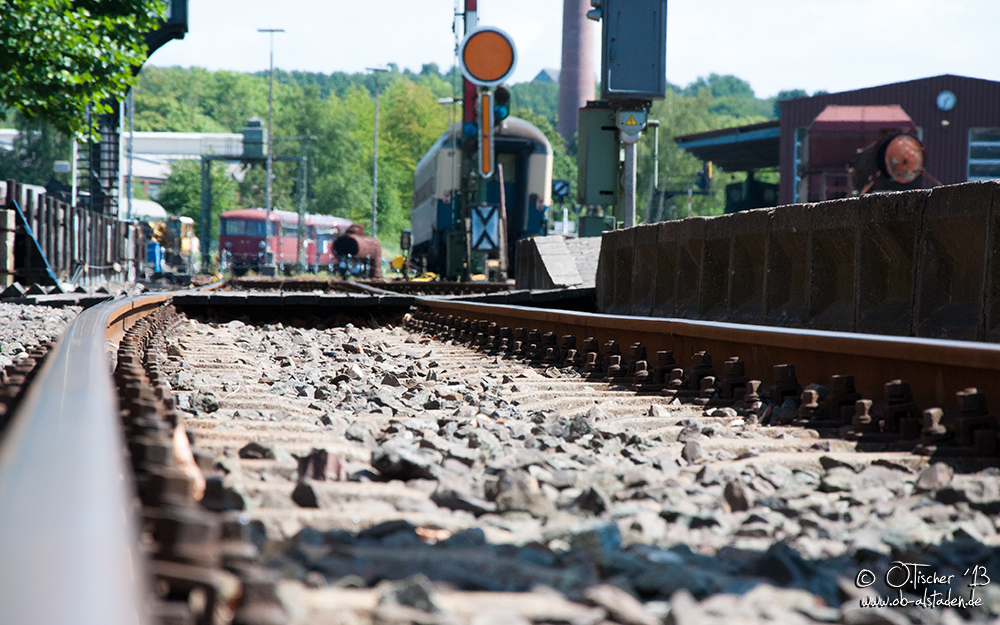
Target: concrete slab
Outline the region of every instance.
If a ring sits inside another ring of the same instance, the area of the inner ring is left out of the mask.
[[[633,274],[633,251],[635,244],[636,227],[617,231],[618,245],[614,248],[611,259],[614,264],[614,292],[610,313],[616,314],[630,315],[631,307],[630,301],[632,292],[631,285]]]
[[[766,273],[766,243],[772,209],[759,209],[735,214],[731,216],[733,243],[730,257],[729,276],[729,321],[741,323],[762,323],[764,312],[764,281]]]
[[[927,201],[922,222],[922,235],[918,258],[915,332],[917,336],[975,340],[985,332],[981,327],[984,315],[985,272],[990,228],[990,210],[995,197],[996,183],[986,182],[939,187],[932,190]]]
[[[725,320],[728,316],[728,302],[730,255],[734,233],[730,216],[709,217],[705,222],[698,306],[698,318],[709,320]]]
[[[766,266],[764,278],[764,316],[766,324],[786,327],[802,327],[806,312],[806,278],[808,243],[808,217],[809,203],[781,207],[770,213],[767,239],[765,244]]]
[[[515,281],[518,289],[549,289],[580,285],[582,279],[576,267],[576,262],[567,247],[565,238],[558,235],[525,239],[517,243],[517,265]]]
[[[986,292],[985,311],[983,327],[983,340],[991,342],[1000,342],[1000,184],[994,182],[984,183],[993,187],[993,192],[989,218],[989,232],[987,241],[986,274]]]
[[[651,304],[651,315],[659,317],[670,317],[675,315],[675,290],[677,282],[678,246],[683,230],[680,221],[668,221],[657,224],[657,236],[654,272],[653,296]]]
[[[856,330],[860,332],[904,336],[913,335],[913,308],[916,285],[916,268],[922,216],[930,191],[905,193],[874,194],[860,197],[858,249]]]
[[[700,311],[700,298],[699,291],[701,280],[705,226],[707,219],[703,217],[692,217],[679,222],[677,281],[675,293],[675,315],[684,318],[697,318]]]
[[[807,256],[807,301],[805,326],[810,328],[840,331],[855,331],[856,290],[856,240],[861,202],[858,197],[814,204],[807,211],[809,222],[809,240]]]
[[[611,310],[614,297],[615,273],[615,264],[612,259],[618,247],[622,242],[621,231],[606,231],[601,235],[602,240],[598,263],[597,281],[595,290],[598,309],[603,312],[607,312]]]
[[[586,237],[566,240],[566,247],[574,260],[582,281],[581,286],[589,288],[595,288],[598,260],[600,254],[602,237]]]
[[[656,249],[658,228],[656,224],[636,226],[631,274],[630,314],[648,316],[652,311],[653,292],[656,264]]]

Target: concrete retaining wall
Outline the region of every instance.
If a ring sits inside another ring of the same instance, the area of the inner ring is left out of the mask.
[[[1000,183],[976,182],[911,192],[867,195],[857,198],[756,210],[710,218],[699,217],[604,233],[596,282],[598,309],[606,313],[683,318],[894,335],[1000,341]]]

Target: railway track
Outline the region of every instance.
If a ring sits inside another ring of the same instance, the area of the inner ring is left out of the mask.
[[[190,294],[116,301],[85,311],[38,371],[0,445],[0,554],[0,601],[14,622],[319,622],[562,623],[753,622],[871,622],[862,602],[897,593],[886,576],[897,560],[952,578],[948,584],[919,583],[903,589],[911,603],[927,591],[983,600],[973,607],[892,610],[888,622],[987,620],[1000,614],[1000,596],[987,584],[971,586],[997,568],[997,426],[979,389],[997,388],[1000,353],[996,346],[617,317],[378,294],[362,294]],[[105,354],[111,354],[121,410],[117,410]],[[156,602],[146,600],[147,577],[156,580]],[[879,578],[872,586],[857,583],[864,570]]]

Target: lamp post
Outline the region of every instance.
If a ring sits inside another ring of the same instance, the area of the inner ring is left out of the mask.
[[[269,94],[268,101],[269,110],[268,115],[266,164],[266,206],[265,237],[270,238],[270,233],[266,231],[270,228],[270,220],[272,208],[272,161],[273,141],[272,137],[273,115],[273,37],[274,33],[283,33],[285,29],[258,29],[258,32],[268,33],[270,38]],[[265,263],[269,265],[273,262],[273,253],[268,245],[265,257]]]
[[[377,193],[378,171],[378,140],[379,118],[379,100],[378,77],[378,72],[388,72],[388,68],[365,68],[373,72],[375,83],[375,100],[374,123],[374,146],[373,169],[373,188],[372,211],[372,236],[377,238]]]

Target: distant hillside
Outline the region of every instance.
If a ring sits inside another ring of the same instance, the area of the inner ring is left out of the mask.
[[[310,211],[338,215],[364,222],[370,214],[375,80],[371,73],[318,73],[276,70],[274,100],[275,152],[279,155],[310,155],[308,202]],[[391,242],[409,222],[414,165],[454,119],[458,106],[438,102],[461,93],[461,78],[455,70],[444,71],[430,63],[416,73],[389,63],[389,72],[380,74],[379,234]],[[251,116],[267,119],[267,72],[249,73],[145,66],[136,87],[136,131],[239,132]],[[712,74],[683,87],[670,85],[666,98],[653,104],[650,117],[660,121],[660,187],[689,187],[703,164],[677,148],[672,136],[775,119],[775,99],[808,95],[800,90],[783,92],[776,98],[758,99],[748,83],[734,76]],[[575,140],[566,145],[555,131],[558,112],[558,84],[538,81],[511,84],[511,113],[534,123],[547,135],[555,151],[554,177],[576,181]],[[0,151],[0,179],[16,177],[27,182],[46,182],[51,175],[53,158],[65,158],[65,141],[47,132],[31,132],[10,152]],[[264,173],[253,167],[240,182],[223,178],[213,185],[219,192],[218,208],[263,205]],[[196,216],[200,204],[198,171],[180,164],[165,189],[167,209]],[[274,193],[276,206],[293,209],[297,200],[295,164],[277,163]],[[652,140],[643,139],[639,145],[639,214],[643,212],[651,188],[654,157]],[[743,174],[719,172],[714,194],[695,198],[694,211],[704,215],[722,211],[722,190],[727,182],[739,180]]]

